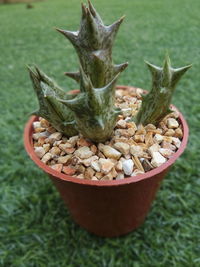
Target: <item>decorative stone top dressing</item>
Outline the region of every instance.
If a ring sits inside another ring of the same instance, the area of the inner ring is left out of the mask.
[[[178,120],[178,112],[175,111],[164,118],[156,128],[152,123],[145,126],[141,125],[137,126],[133,121],[130,121],[130,117],[136,115],[142,103],[141,96],[143,89],[130,87],[128,90],[116,89],[116,97],[115,106],[122,108],[122,115],[118,115],[118,119],[110,140],[103,143],[96,144],[87,139],[79,135],[67,138],[53,128],[47,121],[42,118],[33,123],[34,132],[33,137],[35,152],[41,161],[58,171],[81,179],[104,180],[123,179],[130,176],[135,176],[141,174],[159,166],[168,160],[180,146],[183,134],[181,126]]]

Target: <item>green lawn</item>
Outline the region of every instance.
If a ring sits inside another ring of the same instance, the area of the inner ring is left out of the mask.
[[[30,114],[38,105],[25,67],[26,63],[36,63],[48,74],[54,77],[60,85],[68,90],[76,88],[76,84],[64,76],[62,72],[76,70],[78,66],[77,57],[70,43],[66,41],[64,37],[54,31],[54,26],[75,30],[79,27],[80,7],[80,0],[48,0],[34,3],[34,8],[26,9],[26,4],[0,5],[0,97],[1,101],[0,132],[0,175],[1,179],[0,194],[0,266],[11,267],[67,267],[88,267],[92,266],[107,267],[147,267],[163,266],[172,267],[196,267],[200,266],[200,181],[199,177],[200,169],[200,90],[199,86],[200,54],[199,0],[100,0],[93,0],[94,4],[106,23],[111,23],[125,13],[126,19],[120,30],[114,49],[114,59],[117,64],[129,60],[129,68],[120,76],[119,84],[135,85],[146,89],[150,89],[150,76],[143,60],[145,59],[155,64],[161,64],[166,50],[168,50],[174,66],[178,67],[193,62],[193,67],[184,77],[177,89],[173,102],[183,112],[190,126],[190,139],[188,147],[184,154],[177,162],[165,179],[154,203],[151,211],[142,227],[126,236],[120,238],[110,239],[100,238],[88,233],[74,223],[59,196],[48,177],[39,170],[28,157],[24,150],[22,138],[24,125]]]

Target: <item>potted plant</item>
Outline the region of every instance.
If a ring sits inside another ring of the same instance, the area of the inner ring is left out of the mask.
[[[189,69],[191,65],[175,69],[171,67],[169,56],[167,54],[162,68],[146,62],[152,76],[152,88],[148,94],[141,89],[128,86],[116,86],[116,82],[119,75],[128,65],[127,63],[117,65],[113,64],[112,55],[112,47],[116,35],[124,17],[109,26],[105,26],[89,0],[87,7],[82,3],[82,17],[79,31],[73,32],[57,29],[61,33],[72,43],[79,57],[80,67],[78,72],[67,72],[66,75],[77,81],[80,89],[66,92],[37,67],[28,67],[33,86],[39,101],[39,110],[35,111],[25,127],[24,140],[26,150],[34,162],[48,174],[57,188],[76,222],[88,230],[98,235],[110,237],[125,234],[138,227],[144,221],[161,181],[171,166],[184,150],[186,146],[188,137],[188,129],[186,121],[182,115],[175,107],[170,105],[173,92],[182,75]]]

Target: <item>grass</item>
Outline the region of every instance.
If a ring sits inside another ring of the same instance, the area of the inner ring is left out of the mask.
[[[33,164],[24,151],[22,138],[24,125],[29,116],[30,112],[36,108],[37,104],[25,67],[27,63],[35,62],[47,73],[57,79],[60,85],[68,90],[76,88],[76,84],[62,75],[64,71],[76,70],[78,65],[77,58],[71,45],[60,35],[55,32],[52,28],[56,26],[74,30],[78,28],[80,12],[80,1],[76,0],[67,1],[63,0],[35,2],[33,9],[26,9],[25,4],[5,5],[0,5],[0,30],[1,34],[0,45],[0,87],[1,114],[0,121],[0,174],[1,178],[0,199],[0,266],[19,267],[64,267],[81,266],[120,267],[124,266],[143,267],[167,266],[174,267],[200,267],[200,181],[199,177],[200,169],[200,141],[199,137],[200,105],[199,75],[200,63],[199,42],[200,44],[199,15],[200,4],[199,0],[170,0],[166,1],[152,0],[123,0],[109,0],[93,1],[106,23],[111,23],[125,13],[126,19],[118,35],[118,39],[115,44],[114,54],[115,62],[120,63],[128,60],[130,64],[129,68],[122,74],[119,83],[135,85],[146,89],[150,89],[150,76],[143,62],[144,58],[155,64],[161,64],[166,50],[168,50],[175,67],[182,66],[188,63],[193,63],[193,67],[185,76],[177,89],[173,102],[184,114],[190,126],[190,139],[187,150],[177,162],[165,179],[145,223],[137,230],[124,237],[109,239],[100,238],[88,233],[74,223],[55,189],[48,178]]]

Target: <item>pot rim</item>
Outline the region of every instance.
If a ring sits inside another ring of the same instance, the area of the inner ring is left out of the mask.
[[[139,181],[147,179],[160,173],[169,168],[185,150],[188,141],[189,129],[187,123],[180,111],[176,107],[172,105],[179,113],[179,119],[183,129],[183,136],[180,147],[178,149],[165,163],[158,167],[154,169],[143,174],[138,175],[119,180],[98,181],[94,180],[81,179],[57,172],[47,165],[40,160],[37,156],[34,151],[32,139],[33,125],[32,127],[33,122],[37,119],[37,116],[31,116],[25,126],[24,133],[24,145],[27,152],[30,157],[35,163],[41,169],[48,174],[58,179],[82,185],[102,187],[100,186],[116,186],[139,182]],[[125,89],[133,86],[126,86],[120,85],[116,87],[119,89]],[[78,90],[73,90],[72,93],[78,93]]]

